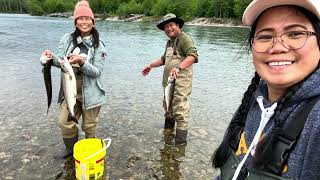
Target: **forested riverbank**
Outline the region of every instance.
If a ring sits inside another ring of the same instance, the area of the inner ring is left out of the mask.
[[[145,21],[155,20],[169,12],[174,13],[188,21],[194,20],[200,17],[203,17],[219,23],[219,22],[223,23],[233,21],[236,25],[240,20],[243,12],[245,8],[252,0],[93,0],[89,1],[90,5],[97,16],[105,18],[110,17],[120,17],[120,19],[125,19],[129,17],[133,14],[142,14],[147,17],[153,17],[151,18],[144,18]],[[79,0],[0,0],[0,12],[7,13],[25,13],[33,15],[46,15],[55,13],[72,12],[75,4]]]

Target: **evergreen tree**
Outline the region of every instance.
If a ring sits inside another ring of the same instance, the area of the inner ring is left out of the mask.
[[[139,2],[138,4],[135,0],[131,0],[127,3],[122,3],[119,7],[117,11],[118,14],[120,15],[127,16],[125,15],[136,14],[140,14],[142,11],[142,6]]]
[[[235,18],[240,20],[245,9],[252,0],[90,0],[89,2],[91,7],[95,13],[126,16],[132,14],[137,14],[141,13],[150,16],[158,16],[160,17],[168,13],[174,13],[178,16],[182,17],[187,20],[196,17],[205,17],[228,18]],[[35,15],[40,15],[58,12],[69,12],[74,10],[74,5],[80,0],[0,0],[0,12],[11,13],[29,13]]]
[[[245,9],[252,0],[235,0],[234,5],[234,13],[237,18],[241,19],[243,13]]]
[[[41,5],[41,2],[38,0],[26,0],[26,8],[28,13],[32,15],[42,15],[46,12],[42,9]]]

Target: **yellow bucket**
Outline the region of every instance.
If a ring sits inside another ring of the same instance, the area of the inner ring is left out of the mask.
[[[102,178],[104,170],[104,156],[105,158],[107,148],[109,147],[111,143],[111,139],[110,138],[104,139],[93,138],[89,138],[87,139],[83,139],[77,142],[74,146],[74,153],[73,155],[75,159],[75,163],[76,177],[79,180],[89,180],[94,179],[94,180]],[[106,141],[108,141],[107,145]]]

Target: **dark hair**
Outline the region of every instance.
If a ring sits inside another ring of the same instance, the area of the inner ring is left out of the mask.
[[[229,145],[234,143],[230,142],[240,136],[236,134],[239,130],[238,128],[244,127],[247,115],[249,108],[250,101],[260,81],[260,77],[256,72],[255,75],[251,81],[251,83],[245,93],[240,106],[239,107],[236,113],[230,123],[228,127],[225,135],[222,142],[219,147],[215,152],[214,156],[213,157],[213,166],[217,168],[217,167],[221,167],[226,161],[231,149],[230,150],[230,146],[234,151],[236,147],[232,147]],[[235,142],[236,145],[239,142]]]
[[[95,27],[93,27],[90,33],[92,34],[92,45],[94,48],[98,48],[99,46],[99,34]],[[73,44],[75,47],[78,46],[77,39],[78,35],[79,37],[81,33],[81,31],[76,27],[75,31],[71,34]]]
[[[232,147],[232,150],[236,151],[240,139],[239,137],[239,133],[243,128],[246,122],[246,118],[249,110],[250,101],[252,100],[254,93],[259,83],[260,79],[259,75],[255,71],[255,75],[250,84],[247,90],[244,94],[241,104],[229,125],[223,140],[215,152],[212,159],[212,164],[215,168],[219,168],[226,162]],[[272,151],[274,143],[276,139],[280,132],[280,130],[284,123],[282,119],[280,119],[280,115],[282,111],[285,107],[289,99],[294,95],[304,82],[312,73],[303,80],[289,88],[285,94],[279,99],[277,107],[274,114],[270,119],[275,121],[275,126],[272,130],[271,133],[261,140],[258,144],[256,151],[256,155],[253,161],[253,167],[260,169],[264,167],[270,160],[270,154]],[[302,7],[294,6],[297,10],[305,15],[309,19],[313,26],[317,35],[317,41],[320,49],[320,20],[314,14]],[[259,16],[252,26],[249,35],[248,39],[248,43],[251,50],[251,40],[254,36]],[[234,142],[237,145],[233,145]]]

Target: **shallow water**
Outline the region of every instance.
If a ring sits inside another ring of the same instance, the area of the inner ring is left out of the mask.
[[[164,117],[163,119],[161,79],[163,68],[153,69],[148,77],[141,77],[140,71],[144,65],[162,55],[167,37],[152,24],[148,23],[136,23],[97,21],[97,27],[106,44],[108,57],[103,76],[108,95],[108,103],[102,107],[100,120],[97,133],[99,138],[111,137],[113,141],[107,152],[104,179],[201,179],[212,179],[217,172],[211,167],[210,160],[211,156],[221,139],[225,129],[233,113],[239,104],[243,93],[248,85],[253,73],[250,57],[246,54],[242,56],[239,50],[249,29],[238,28],[185,26],[184,30],[192,36],[198,48],[199,56],[199,63],[194,65],[193,91],[190,97],[191,107],[188,140],[188,146],[175,146],[172,142],[173,135],[169,132],[163,132]],[[46,115],[47,102],[44,84],[39,61],[40,53],[47,48],[55,50],[62,35],[73,30],[73,23],[71,19],[39,17],[24,15],[16,15],[0,14],[0,110],[0,179],[74,179],[72,159],[66,161],[57,161],[53,159],[53,153],[63,147],[60,130],[57,124],[58,109],[57,98],[59,87],[59,71],[56,67],[52,69],[53,83],[53,101],[48,115]]]

